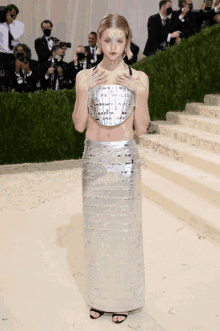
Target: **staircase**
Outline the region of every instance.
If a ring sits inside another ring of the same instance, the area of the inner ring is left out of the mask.
[[[166,115],[166,121],[153,121],[150,123],[149,132],[139,137],[137,144],[142,165],[142,194],[155,202],[166,210],[193,227],[206,237],[208,237],[220,244],[220,95],[214,95],[210,94],[205,96],[204,103],[194,103],[186,104],[184,112],[168,112]],[[151,134],[152,130],[156,133]]]

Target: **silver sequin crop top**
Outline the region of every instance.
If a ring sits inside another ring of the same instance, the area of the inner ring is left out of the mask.
[[[120,85],[97,85],[92,88],[88,90],[88,102],[89,112],[92,117],[100,124],[104,126],[114,126],[122,123],[132,114],[134,106],[136,106],[136,99],[135,94],[124,86]],[[133,74],[129,66],[130,76]],[[93,70],[95,70],[95,66]]]

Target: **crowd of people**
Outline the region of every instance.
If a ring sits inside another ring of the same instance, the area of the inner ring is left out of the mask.
[[[181,41],[188,38],[194,34],[198,33],[207,26],[212,26],[220,23],[220,0],[216,1],[213,9],[213,0],[204,0],[200,10],[193,9],[193,4],[192,0],[179,0],[178,4],[180,9],[176,11],[172,10],[172,0],[161,0],[159,3],[159,13],[154,15],[150,16],[147,24],[148,30],[148,39],[145,46],[143,54],[146,56],[153,56],[158,50],[163,51],[175,44],[180,44]]]
[[[16,20],[19,10],[15,5],[11,4],[1,8],[0,17],[0,92],[32,92],[50,89],[54,90],[63,89],[70,89],[75,87],[75,81],[77,73],[81,70],[88,69],[95,66],[102,61],[103,55],[96,54],[97,46],[97,35],[95,31],[88,33],[88,46],[78,45],[72,61],[68,63],[63,60],[64,59],[67,48],[71,48],[71,44],[66,42],[62,42],[57,38],[52,36],[53,23],[49,20],[44,20],[41,24],[43,36],[35,40],[35,48],[38,58],[38,62],[30,57],[32,56],[31,49],[25,44],[21,44],[20,39],[25,32],[24,23]],[[205,0],[200,10],[193,10],[193,5],[192,0],[179,0],[180,11],[172,11],[172,0],[161,0],[159,3],[159,13],[155,15],[150,16],[148,22],[148,37],[143,54],[146,56],[153,56],[158,50],[163,51],[175,44],[179,44],[181,40],[189,38],[191,35],[197,33],[206,26],[210,26],[220,23],[220,0],[216,1],[213,8],[213,0]],[[123,59],[126,64],[130,65],[136,62],[140,48],[131,41],[131,51],[133,55],[130,61],[124,54]]]

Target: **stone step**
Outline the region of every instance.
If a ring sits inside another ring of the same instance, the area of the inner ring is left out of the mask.
[[[220,94],[209,94],[205,95],[204,99],[204,103],[210,105],[219,105],[220,107]]]
[[[220,177],[220,155],[188,144],[180,142],[169,137],[163,136],[160,134],[144,134],[139,137],[137,143],[145,147],[145,148],[153,150],[180,162],[184,162],[200,169],[208,172],[216,176]]]
[[[205,117],[212,118],[220,119],[220,105],[211,105],[200,103],[187,103],[185,107],[185,111],[188,113],[193,114],[197,114]]]
[[[185,112],[176,112],[171,111],[166,113],[166,120],[175,124],[181,125],[193,128],[197,130],[199,130],[207,132],[213,134],[220,135],[220,119],[210,118],[204,116],[189,114]],[[150,123],[153,123],[157,121],[154,121]]]
[[[175,140],[195,146],[205,150],[220,154],[220,136],[210,133],[187,127],[188,126],[178,125],[173,123],[169,121],[164,121],[159,120],[155,121],[152,121],[151,124],[154,130],[161,135],[169,137]]]
[[[141,161],[142,167],[146,168],[159,175],[171,181],[175,184],[180,186],[203,198],[220,207],[220,177],[213,175],[206,171],[203,171],[198,168],[182,162],[179,162],[173,159],[163,155],[150,149],[148,149],[140,145],[137,145]]]
[[[167,179],[144,167],[142,167],[142,195],[154,201],[155,202],[167,211],[171,213],[183,221],[189,224],[203,234],[220,243],[220,208],[205,199],[194,194],[187,189],[178,185]],[[143,216],[147,218],[147,214]]]

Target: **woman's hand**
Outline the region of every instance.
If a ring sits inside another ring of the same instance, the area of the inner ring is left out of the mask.
[[[79,85],[79,89],[88,91],[91,88],[97,85],[101,85],[107,82],[108,80],[108,76],[103,69],[103,71],[102,71],[98,69],[100,68],[96,68],[92,73],[85,73],[83,78],[80,82]]]
[[[133,77],[131,79],[128,74],[123,73],[121,76],[119,73],[115,79],[115,83],[121,85],[125,86],[126,87],[134,93],[143,91],[145,88],[140,78],[140,74],[135,80]]]

